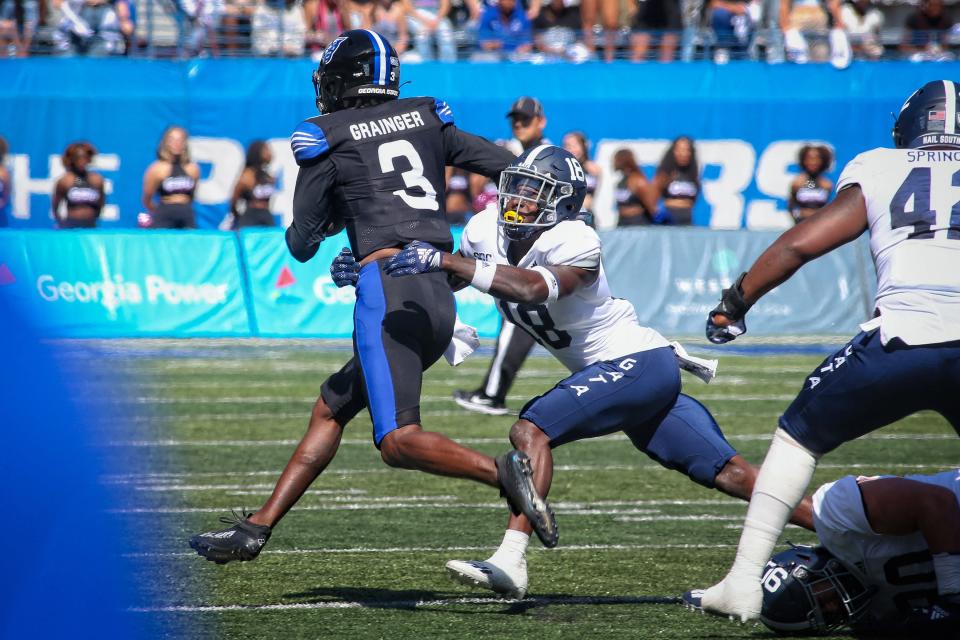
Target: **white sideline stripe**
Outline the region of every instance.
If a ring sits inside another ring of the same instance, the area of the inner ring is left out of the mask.
[[[743,516],[724,516],[709,514],[698,514],[696,515],[686,515],[636,516],[630,515],[619,517],[615,517],[614,520],[622,522],[649,522],[672,521],[720,521],[743,522]]]
[[[166,439],[156,440],[110,441],[105,446],[131,447],[213,446],[289,446],[299,444],[299,439],[243,440],[185,440]],[[885,434],[881,433],[864,436],[859,440],[905,440],[909,441],[954,440],[959,437],[955,434],[932,433],[912,434]],[[468,437],[469,438],[452,438],[462,444],[505,444],[508,438]],[[732,441],[762,441],[772,439],[772,434],[734,434],[726,437]],[[585,439],[578,442],[629,441],[625,435],[614,434],[607,436]],[[371,445],[371,439],[343,439],[340,444],[351,445]]]
[[[305,603],[254,605],[206,605],[158,607],[135,607],[127,610],[140,613],[252,611],[275,610],[344,609],[371,608],[375,609],[435,607],[471,604],[507,605],[521,601],[501,599],[493,597],[479,598],[464,597],[432,600],[381,600],[359,601],[329,601]],[[550,605],[656,604],[676,605],[679,601],[676,597],[650,596],[589,597],[585,596],[526,597],[522,602],[527,604]]]
[[[191,478],[275,477],[279,477],[281,470],[262,470],[241,472],[211,472],[148,474],[118,474],[101,476],[102,483],[111,484],[157,483],[153,486],[167,487]],[[928,463],[920,464],[877,462],[878,463],[823,463],[818,465],[818,469],[907,469],[930,469],[947,470],[953,465]],[[669,470],[657,464],[645,464],[641,465],[556,465],[554,471],[572,472]],[[373,468],[369,469],[327,469],[323,475],[379,474],[392,472],[387,468]],[[362,489],[320,490],[311,489],[308,494],[315,495],[367,493]],[[252,485],[229,485],[244,489],[274,486],[263,484]],[[691,504],[691,502],[683,500],[670,500],[662,504]],[[212,491],[218,485],[209,485]],[[189,488],[183,490],[202,490]],[[728,501],[735,504],[740,501]],[[654,504],[647,502],[643,504]]]
[[[451,547],[396,547],[378,548],[362,547],[344,548],[280,549],[263,551],[260,555],[347,554],[377,554],[434,552],[441,553],[464,552],[488,552],[496,548],[488,546],[455,546]],[[710,544],[653,543],[649,544],[600,544],[566,545],[550,550],[537,546],[530,547],[532,552],[578,551],[660,550],[675,549],[718,549],[735,547],[735,544]],[[121,554],[125,557],[135,558],[140,557],[195,557],[195,552],[187,551],[185,552],[138,552]]]
[[[138,491],[150,492],[171,491],[203,491],[240,489],[244,490],[259,489],[273,489],[274,485],[264,483],[247,485],[227,484],[190,485],[178,484],[176,479],[174,484],[157,484],[141,485],[134,487]],[[345,494],[352,495],[354,500],[367,500],[372,498],[362,497],[368,491],[361,489],[350,488],[340,490],[330,489],[310,490],[310,494],[339,496]],[[437,499],[447,499],[440,496],[432,496]],[[137,481],[142,483],[146,479],[141,479]]]

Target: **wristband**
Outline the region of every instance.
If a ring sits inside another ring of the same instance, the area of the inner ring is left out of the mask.
[[[495,263],[478,260],[475,263],[475,272],[470,283],[473,287],[483,292],[489,292],[493,282],[497,266]]]
[[[544,266],[536,266],[531,269],[541,274],[546,282],[548,290],[548,294],[545,302],[549,303],[557,301],[559,297],[559,286],[555,274]]]

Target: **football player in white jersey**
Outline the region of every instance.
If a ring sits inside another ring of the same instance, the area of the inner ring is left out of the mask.
[[[751,305],[809,261],[860,236],[867,229],[878,278],[874,318],[860,326],[862,331],[834,355],[826,359],[805,381],[799,395],[783,414],[757,481],[733,566],[717,586],[684,594],[688,604],[743,620],[757,618],[761,604],[760,577],[790,514],[805,492],[820,456],[847,442],[920,410],[936,410],[960,431],[960,201],[960,124],[958,120],[958,85],[948,80],[925,84],[903,104],[893,130],[895,149],[876,149],[860,154],[846,166],[839,179],[836,199],[803,223],[782,234],[729,289],[724,290],[720,304],[708,315],[707,336],[716,344],[729,341],[746,331],[744,318]],[[960,555],[935,560],[936,573],[960,571]]]
[[[845,477],[820,487],[813,496],[815,529],[822,547],[797,546],[777,554],[768,562],[761,582],[763,591],[762,621],[773,630],[788,633],[808,632],[823,633],[842,626],[850,626],[859,634],[914,637],[958,637],[960,633],[960,572],[935,572],[935,559],[960,554],[960,468],[936,474],[901,477]]]
[[[568,442],[624,431],[638,449],[668,468],[679,470],[696,482],[743,499],[750,497],[756,472],[727,442],[712,416],[700,403],[681,392],[678,354],[658,332],[639,324],[632,304],[612,296],[602,266],[600,237],[577,217],[586,192],[583,170],[575,157],[558,146],[542,145],[524,152],[501,175],[498,209],[474,215],[463,232],[459,253],[449,254],[423,243],[413,243],[391,259],[386,268],[393,277],[445,270],[457,282],[470,285],[495,296],[504,319],[528,332],[571,371],[571,375],[525,405],[510,433],[512,443],[531,457],[537,491],[545,497],[552,481],[552,448]],[[527,589],[526,551],[531,528],[525,517],[514,515],[499,549],[486,561],[451,561],[446,565],[453,578],[513,597],[522,597]],[[811,506],[805,503],[796,511],[795,521],[810,528]]]

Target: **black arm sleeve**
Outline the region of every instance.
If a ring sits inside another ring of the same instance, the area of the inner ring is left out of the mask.
[[[286,242],[290,252],[295,259],[301,262],[306,262],[314,256],[328,231],[336,225],[335,217],[336,213],[332,208],[332,190],[335,184],[336,170],[334,163],[327,156],[299,168],[293,202],[293,221],[286,231]]]
[[[512,153],[479,136],[461,131],[455,125],[451,124],[444,127],[442,131],[445,159],[445,163],[471,172],[480,174],[494,180],[498,179],[500,172],[516,158]]]

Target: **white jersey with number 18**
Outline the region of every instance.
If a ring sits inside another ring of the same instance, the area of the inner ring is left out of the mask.
[[[924,345],[960,340],[960,150],[880,149],[861,153],[846,166],[838,181],[838,191],[853,185],[859,185],[867,207],[871,252],[875,263],[878,282],[875,306],[880,316],[861,326],[865,329],[880,327],[882,343],[898,337],[908,345]]]
[[[628,300],[612,297],[602,266],[600,240],[595,231],[580,221],[563,221],[541,233],[529,251],[516,266],[529,269],[535,266],[573,266],[600,270],[594,282],[552,303],[520,304],[498,300],[497,305],[505,320],[526,330],[573,373],[594,363],[670,345],[656,330],[639,325],[634,308]],[[489,209],[474,216],[465,227],[461,239],[460,251],[464,256],[496,264],[509,265],[507,250],[509,243],[498,223],[498,213]]]

